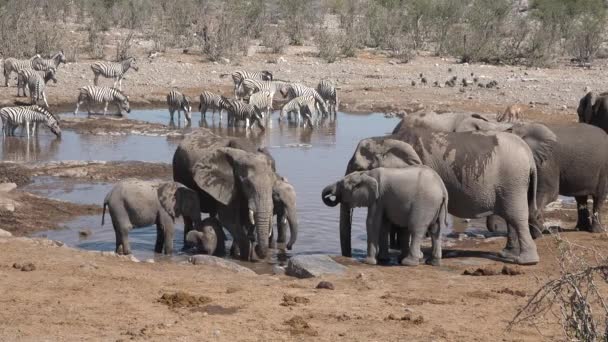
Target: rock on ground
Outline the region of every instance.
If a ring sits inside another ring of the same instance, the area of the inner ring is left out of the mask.
[[[244,274],[250,274],[255,275],[256,273],[252,270],[248,268],[239,265],[231,261],[221,258],[213,256],[207,255],[195,255],[189,258],[189,262],[195,265],[206,265],[215,266],[230,270],[237,273]]]
[[[0,183],[0,192],[9,192],[17,188],[17,185],[18,184],[10,182],[12,183]]]
[[[299,278],[308,278],[317,277],[326,274],[341,274],[345,272],[347,268],[344,266],[336,262],[327,255],[299,255],[291,258],[288,263],[286,273],[287,275]]]
[[[12,237],[12,234],[10,232],[0,229],[0,237]]]

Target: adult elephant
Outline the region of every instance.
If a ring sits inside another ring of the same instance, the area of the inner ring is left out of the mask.
[[[579,117],[579,122],[593,125],[599,127],[608,133],[608,93],[602,93],[597,95],[593,92],[589,92],[579,101],[579,105],[577,109],[577,113]]]
[[[508,124],[493,122],[481,115],[476,113],[461,113],[449,112],[440,114],[433,112],[423,112],[408,115],[395,127],[392,133],[397,134],[401,128],[403,122],[415,122],[419,121],[428,124],[432,129],[447,132],[483,131],[488,131],[493,130],[502,131],[511,127],[512,125]]]
[[[536,264],[539,260],[537,251],[528,229],[528,209],[535,210],[536,197],[537,171],[531,150],[522,139],[512,134],[500,132],[476,132],[454,133],[434,131],[422,123],[404,121],[398,133],[389,136],[364,139],[359,144],[347,167],[346,175],[356,171],[368,170],[379,167],[404,167],[410,163],[414,164],[417,159],[437,172],[444,182],[449,194],[449,213],[459,217],[476,218],[496,214],[504,218],[512,231],[516,248],[505,248],[500,255],[520,264]],[[341,204],[340,219],[340,234],[342,255],[351,256],[351,206]]]
[[[202,129],[185,137],[178,147],[173,158],[173,176],[175,180],[197,191],[200,199],[201,211],[208,213],[213,217],[217,214],[223,226],[229,230],[242,259],[253,259],[250,249],[250,239],[255,237],[257,241],[255,249],[258,258],[265,258],[268,253],[268,237],[273,213],[272,194],[273,185],[276,179],[273,159],[267,152],[244,140],[220,137],[206,129]],[[185,220],[185,230],[192,223]]]

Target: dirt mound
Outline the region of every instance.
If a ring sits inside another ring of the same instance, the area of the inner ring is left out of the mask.
[[[291,334],[295,335],[299,335],[318,336],[318,332],[312,328],[308,322],[304,318],[300,316],[295,316],[284,322],[285,325],[289,326],[289,330]]]
[[[11,163],[0,163],[0,183],[14,183],[18,186],[22,186],[27,184],[31,182],[31,179],[29,170],[20,165]]]
[[[202,306],[211,302],[211,298],[204,296],[197,296],[181,291],[172,294],[168,293],[164,293],[159,300],[159,302],[165,304],[171,309],[189,307],[189,308]]]
[[[283,299],[283,303],[282,301],[281,306],[295,306],[298,304],[307,304],[311,303],[309,299],[305,297],[295,296],[287,294],[284,294]]]

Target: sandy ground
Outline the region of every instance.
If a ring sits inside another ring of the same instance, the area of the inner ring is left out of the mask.
[[[550,236],[537,241],[542,261],[538,265],[519,268],[525,274],[510,276],[470,277],[461,274],[480,267],[500,271],[505,264],[493,260],[480,251],[499,251],[504,245],[504,238],[465,241],[444,252],[444,265],[440,267],[369,267],[348,259],[338,259],[349,267],[347,276],[322,278],[335,285],[335,290],[314,289],[320,279],[305,280],[269,275],[248,276],[210,267],[163,263],[135,263],[125,259],[70,249],[49,241],[23,238],[0,239],[0,340],[102,340],[106,341],[149,340],[212,341],[257,340],[366,341],[378,340],[451,341],[551,341],[562,339],[561,328],[551,316],[537,326],[522,325],[509,332],[505,328],[516,312],[542,283],[557,275],[555,244]],[[170,52],[151,60],[139,55],[140,72],[129,71],[123,87],[135,106],[163,106],[167,91],[174,86],[194,97],[203,89],[228,95],[233,91],[230,77],[219,77],[236,69],[272,71],[277,79],[303,82],[313,86],[323,77],[338,83],[343,111],[412,111],[422,109],[475,111],[492,115],[513,103],[527,104],[526,118],[544,122],[576,122],[576,107],[587,86],[599,92],[608,79],[601,64],[585,69],[564,65],[557,69],[533,69],[504,66],[466,65],[435,57],[421,57],[408,64],[398,64],[388,58],[365,51],[358,56],[327,65],[304,48],[290,48],[284,57],[260,54],[250,57],[241,65],[203,62],[201,56]],[[83,164],[77,162],[39,165],[0,164],[0,182],[28,183],[31,176],[45,175],[107,181],[136,176],[143,178],[170,177],[171,170],[168,164],[98,163]],[[0,211],[0,227],[21,236],[43,229],[53,228],[73,216],[98,213],[101,207],[75,205],[34,196],[17,190],[3,197],[18,203],[14,212]],[[88,59],[59,67],[59,84],[49,86],[48,97],[53,111],[73,110],[78,87],[93,83]],[[165,135],[169,132],[165,126],[111,118],[67,118],[62,127],[84,134],[103,134],[107,133]],[[604,235],[571,232],[563,234],[576,244],[603,249],[607,242]],[[433,87],[435,81],[442,84],[453,76],[485,83],[496,79],[499,87],[490,89],[475,86]],[[559,210],[547,214],[548,219],[559,221],[566,227],[572,227],[577,213],[572,210]],[[12,79],[10,88],[0,88],[0,105],[17,104],[15,83]],[[427,80],[427,85],[421,85],[420,72]],[[171,295],[183,291],[173,302]]]

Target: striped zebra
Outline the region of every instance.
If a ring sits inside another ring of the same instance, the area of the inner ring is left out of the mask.
[[[291,113],[295,113],[298,126],[300,123],[300,118],[303,118],[305,125],[307,122],[312,129],[313,127],[313,119],[317,114],[317,101],[313,95],[303,96],[295,97],[282,107],[279,117],[279,123],[286,115],[291,116]]]
[[[269,117],[272,112],[272,97],[269,91],[262,91],[252,94],[249,98],[248,103],[257,108],[262,114],[264,118]]]
[[[20,94],[22,91],[23,96],[27,96],[25,90],[28,85],[28,79],[34,75],[37,75],[43,78],[45,84],[51,80],[55,83],[57,83],[57,79],[55,78],[56,70],[53,68],[49,68],[49,70],[43,71],[38,71],[31,68],[25,68],[18,71],[17,82],[18,80],[17,87],[17,97],[21,96]]]
[[[189,97],[175,90],[171,90],[167,97],[167,103],[172,123],[174,119],[174,112],[177,111],[178,115],[178,123],[181,122],[181,112],[184,112],[185,121],[189,123],[191,122],[191,111],[192,109],[190,105],[191,101]]]
[[[4,60],[3,69],[4,67],[5,86],[8,87],[8,81],[12,72],[18,73],[18,71],[24,68],[32,68],[32,61],[35,59],[41,57],[38,55],[36,55],[28,60],[21,60],[13,58],[8,58]]]
[[[228,103],[228,99],[220,95],[212,93],[207,91],[203,91],[199,97],[199,110],[201,113],[201,120],[206,119],[206,113],[208,110],[212,110],[213,118],[217,109],[219,112],[219,121],[221,125],[222,119],[222,111],[227,109]]]
[[[245,121],[245,126],[247,130],[251,129],[255,122],[261,130],[266,130],[262,122],[262,116],[259,110],[255,107],[247,103],[232,99],[228,99],[224,98],[227,102],[228,122],[228,126],[236,127],[237,121]]]
[[[275,94],[288,85],[288,83],[281,81],[265,81],[250,79],[244,79],[241,83],[239,87],[239,94],[244,96],[240,96],[243,98],[248,97],[257,92],[262,91],[268,91],[273,99]]]
[[[241,82],[245,79],[251,79],[269,81],[273,81],[273,74],[269,71],[266,70],[257,72],[251,72],[239,70],[232,73],[231,76],[234,82],[234,86],[235,98],[239,99],[237,92]]]
[[[332,111],[335,116],[339,106],[339,102],[337,92],[335,87],[330,81],[326,80],[321,80],[318,85],[316,89],[320,96],[324,99],[327,106],[331,115]]]
[[[62,50],[53,55],[48,59],[44,59],[39,56],[35,56],[31,63],[33,68],[34,69],[40,71],[45,71],[51,68],[57,69],[61,63],[66,64],[67,62],[66,58]]]
[[[288,83],[287,85],[280,89],[282,96],[291,99],[302,96],[312,96],[315,98],[317,110],[318,108],[324,116],[328,114],[327,108],[324,100],[316,90],[307,86],[297,83]]]
[[[0,110],[0,115],[3,125],[3,135],[13,135],[18,126],[24,126],[26,130],[28,140],[30,137],[30,124],[33,125],[32,135],[36,133],[36,125],[40,123],[46,124],[49,128],[57,137],[61,137],[61,131],[57,117],[46,109],[40,106],[34,105],[35,106],[5,107]]]
[[[102,61],[96,62],[91,65],[91,68],[94,74],[94,85],[97,86],[98,84],[98,79],[100,75],[106,78],[113,78],[114,82],[113,86],[115,89],[118,83],[118,89],[121,90],[121,84],[125,73],[131,68],[138,72],[135,57],[129,57],[119,62],[108,62]]]
[[[91,102],[96,103],[104,103],[105,105],[103,115],[106,115],[108,106],[110,102],[115,103],[118,109],[118,114],[122,116],[122,110],[124,110],[128,113],[130,113],[129,98],[119,90],[115,88],[92,86],[86,86],[79,89],[79,95],[77,101],[77,105],[73,115],[77,114],[80,105],[86,101],[88,114],[91,114]]]
[[[44,100],[45,107],[49,108],[45,92],[46,83],[52,79],[56,83],[57,81],[55,77],[55,69],[56,68],[52,67],[45,71],[43,76],[41,73],[30,69],[23,69],[19,72],[18,76],[22,85],[27,84],[32,104],[37,104],[40,99]],[[33,72],[28,71],[32,70]],[[24,93],[25,96],[25,90]]]

